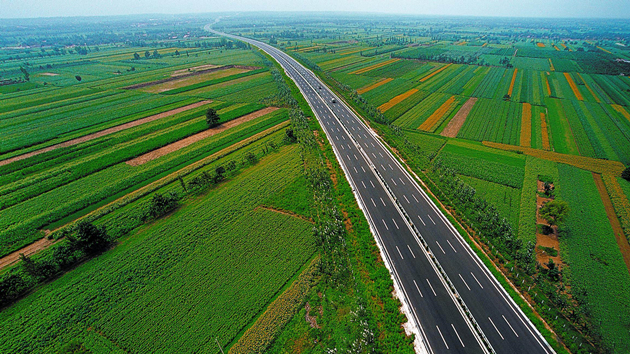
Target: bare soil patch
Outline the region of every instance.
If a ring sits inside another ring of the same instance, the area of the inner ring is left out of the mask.
[[[560,270],[566,265],[562,261],[560,253],[557,227],[551,227],[551,233],[547,234],[541,233],[537,228],[536,238],[537,240],[535,249],[537,262],[545,267],[551,257]],[[539,211],[542,206],[554,198],[547,198],[537,195],[537,199],[536,204],[537,208],[536,215],[538,225],[543,225],[548,227],[549,223],[544,219],[540,217]],[[541,247],[552,248],[557,251],[557,255],[553,256],[544,251]],[[539,180],[537,182],[537,191],[541,193],[545,191],[543,182]],[[552,189],[554,188],[554,184],[550,184]]]
[[[187,76],[179,77],[175,80],[171,80],[160,84],[153,85],[143,90],[144,92],[157,93],[165,92],[171,90],[178,88],[196,84],[207,81],[221,78],[246,72],[250,70],[235,68],[231,68],[226,70],[214,71],[192,76]]]
[[[477,100],[476,96],[471,98],[464,103],[464,104],[451,120],[442,132],[441,135],[447,137],[456,137],[459,131],[465,122],[466,119],[472,108]]]
[[[194,143],[249,121],[277,110],[279,108],[273,107],[268,107],[232,120],[222,124],[214,128],[211,128],[178,141],[147,153],[139,156],[126,162],[129,165],[134,166],[138,166],[178,150],[188,146]]]
[[[311,308],[309,303],[307,302],[305,306],[306,313],[305,318],[306,321],[309,322],[311,327],[314,328],[318,329],[321,328],[317,323],[317,317],[315,316],[310,316],[310,312]],[[323,312],[322,309],[321,305],[319,308],[321,314]]]
[[[211,103],[211,100],[206,100],[171,110],[123,124],[94,133],[83,136],[79,138],[73,139],[57,144],[41,149],[0,161],[0,166],[3,166],[13,162],[21,160],[60,148],[67,147],[92,140],[107,135],[160,119],[164,118],[192,109]]]
[[[24,254],[25,256],[29,256],[39,251],[48,247],[55,242],[45,237],[19,250],[0,258],[0,270],[16,262],[20,259],[20,254]]]
[[[219,67],[221,66],[210,64],[205,64],[207,65],[203,65],[192,67],[187,69],[183,69],[174,71],[171,75],[171,77],[175,77],[188,74],[192,72],[195,72]]]
[[[56,73],[46,72],[44,73],[40,73],[40,75],[45,76],[56,76],[60,75]]]
[[[199,75],[227,69],[235,68],[247,70],[251,70],[258,69],[257,67],[236,65],[227,65],[225,66],[215,67],[211,68],[182,74],[159,80],[148,82],[141,83],[125,87],[122,89],[137,89],[160,84],[181,79],[187,77]]]

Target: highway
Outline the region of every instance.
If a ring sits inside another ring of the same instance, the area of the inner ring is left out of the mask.
[[[289,77],[297,84],[323,128],[364,212],[395,281],[402,290],[402,295],[420,332],[425,351],[431,353],[555,353],[456,230],[379,138],[351,109],[311,72],[285,53],[262,42],[214,32],[245,41],[262,49],[280,63]],[[471,314],[467,317],[456,299],[460,296]],[[480,331],[473,331],[472,320],[477,323]],[[487,339],[489,346],[482,345],[482,336]],[[455,288],[456,294],[451,291],[448,282]]]

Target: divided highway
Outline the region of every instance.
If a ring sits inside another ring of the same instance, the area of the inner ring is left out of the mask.
[[[294,80],[311,107],[325,132],[365,214],[397,284],[420,331],[425,350],[430,353],[483,353],[488,351],[469,319],[458,304],[447,283],[438,270],[438,263],[465,304],[495,353],[555,353],[548,344],[440,211],[403,166],[394,157],[368,126],[311,72],[285,53],[262,42],[212,31],[219,34],[245,41],[262,49],[280,63],[290,78]]]

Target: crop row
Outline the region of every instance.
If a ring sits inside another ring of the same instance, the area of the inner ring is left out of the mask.
[[[473,107],[459,133],[458,137],[481,141],[485,140],[490,141],[501,142],[507,144],[518,145],[520,138],[520,130],[522,109],[520,104],[508,101],[496,100],[479,99]]]
[[[558,167],[560,180],[559,191],[561,198],[568,202],[570,211],[560,236],[560,250],[570,267],[566,270],[571,286],[571,292],[581,305],[586,307],[593,320],[594,327],[598,329],[609,348],[615,347],[616,352],[630,352],[630,338],[627,331],[630,326],[630,304],[626,301],[630,296],[630,276],[614,238],[613,231],[606,215],[602,201],[596,188],[591,173],[561,163]]]
[[[8,207],[67,183],[95,172],[171,143],[206,129],[207,125],[203,119],[203,107],[173,117],[164,121],[132,129],[105,139],[99,149],[87,156],[84,151],[79,158],[62,164],[57,161],[53,167],[41,172],[30,175],[0,187],[0,196],[4,197],[0,205],[0,210]],[[237,105],[220,110],[222,123],[251,112],[262,107],[251,104],[249,105]]]
[[[467,147],[448,143],[441,151],[437,158],[446,166],[452,169],[458,174],[464,175],[507,186],[514,188],[521,189],[523,185],[524,172],[525,166],[525,159],[520,157],[513,157],[509,156],[504,153],[497,153],[493,152],[489,149],[474,149]]]
[[[20,204],[5,209],[0,217],[0,224],[4,229],[0,234],[0,253],[5,254],[21,247],[37,238],[37,229],[42,227],[75,212],[130,188],[137,188],[142,184],[152,180],[169,171],[198,160],[223,148],[287,119],[286,114],[279,112],[245,123],[227,131],[213,136],[138,167],[132,167],[122,162],[27,200]],[[142,139],[149,142],[151,138],[160,139],[160,136],[149,136]],[[172,129],[189,129],[186,125],[180,127]],[[142,149],[141,144],[134,149]]]
[[[140,95],[132,94],[125,97],[110,101],[94,107],[89,107],[68,113],[50,116],[36,121],[22,124],[4,130],[7,135],[2,148],[9,151],[47,141],[66,134],[84,129],[89,129],[99,125],[106,125],[112,123],[116,125],[125,123],[125,117],[131,117],[131,121],[157,111],[158,107],[183,101],[182,97],[167,97],[151,95]],[[27,135],[28,139],[23,138]]]
[[[1,334],[0,348],[4,352],[54,352],[71,339],[82,336],[88,326],[124,350],[135,350],[151,352],[175,352],[184,347],[199,352],[220,353],[214,338],[224,347],[238,335],[312,255],[314,248],[310,223],[275,212],[254,209],[266,196],[279,192],[286,182],[301,174],[298,151],[294,148],[271,156],[219,188],[203,199],[180,210],[177,218],[170,218],[154,225],[108,253],[82,266],[0,314],[1,322],[7,324]]]
[[[463,181],[475,189],[477,195],[478,195],[497,208],[500,214],[509,221],[513,228],[516,228],[519,224],[521,190],[519,189],[500,184],[471,177],[461,176]]]
[[[237,79],[258,74],[267,71],[267,69],[256,69],[258,70],[253,70],[242,73],[237,74],[215,79],[202,82],[177,88],[163,92],[167,95],[171,95],[190,91],[205,87],[210,86]]]

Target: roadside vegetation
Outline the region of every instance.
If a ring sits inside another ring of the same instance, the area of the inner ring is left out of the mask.
[[[543,31],[536,23],[523,22],[518,29],[489,19],[484,27],[461,20],[440,19],[403,23],[393,30],[387,18],[370,21],[357,17],[358,28],[345,23],[320,33],[318,19],[303,19],[302,25],[290,30],[282,20],[265,26],[250,18],[224,22],[225,30],[273,43],[313,70],[361,114],[412,168],[446,210],[462,225],[461,232],[469,235],[473,248],[502,272],[500,279],[509,290],[516,289],[526,298],[514,297],[558,352],[624,353],[630,350],[627,332],[630,308],[624,299],[630,296],[630,249],[627,222],[629,184],[623,178],[630,162],[630,88],[627,43],[609,37],[604,22],[579,33],[580,24],[556,23]],[[553,26],[569,29],[570,33],[564,40]],[[508,27],[514,32],[509,37],[499,32]]]

